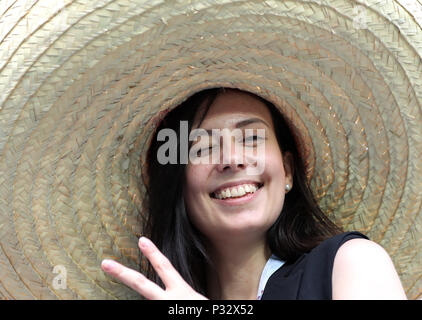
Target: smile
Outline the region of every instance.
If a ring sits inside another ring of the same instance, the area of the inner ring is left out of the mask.
[[[210,194],[211,198],[221,199],[219,200],[226,199],[239,198],[244,196],[248,194],[252,194],[254,193],[263,186],[263,184],[255,183],[245,183],[247,184],[243,184],[237,185],[232,187],[222,188]]]
[[[259,196],[263,188],[262,188],[264,184],[260,183],[248,183],[246,184],[236,185],[236,186],[225,188],[220,189],[210,195],[212,200],[221,205],[228,206],[236,206],[245,205],[249,203]],[[247,185],[248,187],[244,186]]]

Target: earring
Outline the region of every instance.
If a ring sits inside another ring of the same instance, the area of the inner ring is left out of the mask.
[[[289,184],[286,184],[285,189],[286,192],[289,192],[291,188]]]

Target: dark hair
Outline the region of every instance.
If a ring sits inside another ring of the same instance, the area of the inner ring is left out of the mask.
[[[149,184],[147,188],[147,196],[148,210],[144,226],[144,232],[168,258],[173,265],[189,285],[201,294],[207,295],[206,276],[207,266],[212,265],[205,249],[203,236],[190,221],[186,212],[183,194],[183,185],[185,165],[180,163],[163,165],[158,163],[157,156],[157,151],[164,142],[157,141],[157,134],[161,129],[170,128],[180,137],[179,127],[182,120],[188,121],[188,132],[191,132],[193,121],[200,105],[204,104],[205,109],[201,116],[200,124],[204,118],[209,108],[219,94],[226,92],[226,88],[214,88],[201,91],[190,97],[179,106],[168,113],[157,129],[147,156],[148,163],[147,172]],[[303,253],[308,252],[322,241],[336,234],[341,233],[342,229],[337,226],[325,215],[316,202],[308,185],[303,161],[299,155],[295,142],[287,123],[282,115],[273,104],[260,97],[248,92],[241,91],[252,95],[260,100],[268,107],[274,124],[276,136],[282,153],[288,151],[293,155],[294,169],[293,189],[286,195],[282,211],[276,221],[267,232],[267,239],[270,250],[287,263],[293,262]],[[150,264],[147,263],[147,276],[162,286],[164,286]],[[180,150],[180,139],[176,150]]]

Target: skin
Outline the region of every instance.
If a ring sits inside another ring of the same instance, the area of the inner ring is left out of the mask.
[[[254,162],[245,160],[246,154],[241,148],[235,149],[236,139],[228,135],[220,137],[220,146],[232,147],[228,152],[220,152],[219,163],[202,164],[198,165],[188,164],[186,169],[184,194],[189,217],[194,224],[207,238],[207,249],[217,270],[209,270],[208,284],[210,297],[218,299],[256,299],[260,275],[270,255],[265,238],[266,232],[276,220],[283,207],[286,183],[292,185],[292,166],[290,153],[283,158],[275,134],[270,112],[262,102],[247,94],[231,91],[217,97],[201,124],[202,129],[220,129],[227,128],[234,130],[239,122],[253,118],[262,119],[266,124],[257,121],[241,128],[244,129],[265,129],[265,140],[257,140],[256,144],[244,143],[244,148],[250,150],[258,147],[259,142],[265,144],[265,152],[255,155],[255,160],[265,164],[263,172],[259,174],[248,174],[246,170],[248,165],[253,166]],[[210,197],[210,193],[214,191],[224,183],[249,179],[263,183],[259,196],[244,205],[230,206],[221,203]],[[199,119],[194,119],[193,129],[197,127]],[[198,144],[210,145],[207,140],[205,144],[199,140]],[[245,130],[244,137],[249,137]]]
[[[230,152],[220,152],[218,163],[200,164],[189,163],[186,167],[184,186],[184,196],[188,215],[193,223],[205,236],[207,250],[216,268],[207,270],[208,291],[210,299],[256,299],[260,275],[271,253],[265,241],[265,233],[277,218],[284,204],[285,184],[293,185],[293,166],[291,153],[281,153],[276,139],[270,113],[264,104],[252,96],[236,91],[229,90],[217,97],[200,126],[205,129],[234,129],[239,122],[248,119],[257,118],[267,123],[255,122],[243,128],[265,129],[265,152],[246,154],[233,147],[237,143],[243,143],[245,149],[252,150],[257,148],[257,144],[264,142],[257,140],[255,145],[238,141],[232,136],[223,134],[220,138],[221,151],[232,140]],[[339,249],[334,262],[332,282],[333,290],[333,299],[388,298],[405,298],[405,294],[391,260],[382,248],[369,240],[355,239],[347,242]],[[148,299],[208,299],[192,289],[182,278],[169,261],[155,246],[150,240],[142,236],[139,242],[140,250],[149,260],[165,285],[165,291],[140,273],[111,260],[104,260],[101,265],[103,270],[121,281]],[[247,203],[229,206],[211,198],[209,194],[225,183],[244,179],[257,181],[264,184],[257,196]],[[254,166],[259,161],[265,162],[264,170],[258,174],[246,174],[247,166]],[[193,128],[197,128],[202,108],[194,121]],[[239,163],[245,156],[256,160]],[[202,149],[204,141],[201,140],[197,142]]]
[[[403,299],[407,299],[406,295],[392,261],[387,252],[379,245],[372,241],[364,239],[352,239],[343,244],[339,249],[335,257],[332,276],[332,295],[334,300],[369,299],[367,300],[378,299],[394,300]]]

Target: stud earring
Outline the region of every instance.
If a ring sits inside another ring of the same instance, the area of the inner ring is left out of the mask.
[[[286,192],[289,192],[291,188],[292,187],[288,184],[286,184],[285,189]]]

